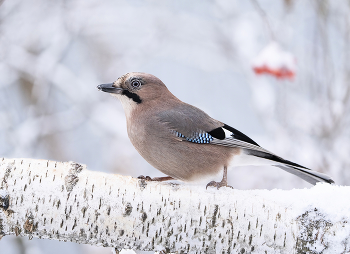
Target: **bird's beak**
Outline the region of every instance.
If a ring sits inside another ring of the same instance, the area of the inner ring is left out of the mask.
[[[123,90],[123,89],[119,87],[115,87],[114,84],[115,83],[110,83],[106,84],[102,84],[97,86],[98,89],[104,92],[112,93],[117,94],[121,94]]]

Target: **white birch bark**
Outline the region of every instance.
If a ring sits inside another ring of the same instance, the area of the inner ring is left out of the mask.
[[[166,183],[146,182],[130,177],[90,171],[83,165],[72,162],[61,162],[27,159],[1,159],[0,164],[0,236],[11,235],[55,239],[100,246],[140,250],[157,250],[162,249],[168,252],[189,253],[337,253],[349,251],[349,235],[350,229],[348,221],[350,212],[348,202],[339,208],[341,214],[332,214],[332,199],[332,195],[349,197],[349,187],[325,186],[293,191],[243,191],[226,188],[205,190],[204,186],[179,185]],[[313,202],[318,192],[329,200],[325,202]],[[292,197],[305,206],[286,202]]]

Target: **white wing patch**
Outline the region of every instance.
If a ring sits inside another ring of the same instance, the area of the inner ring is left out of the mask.
[[[223,128],[222,129],[224,130],[225,134],[225,138],[228,138],[233,136],[233,133],[230,131]]]

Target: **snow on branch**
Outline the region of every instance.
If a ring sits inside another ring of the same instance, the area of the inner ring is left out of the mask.
[[[244,191],[227,188],[205,190],[205,186],[195,186],[148,182],[129,177],[86,170],[86,166],[71,162],[61,162],[27,159],[0,159],[0,236],[11,235],[55,239],[100,246],[139,250],[163,250],[167,252],[188,253],[338,253],[349,251],[350,223],[350,209],[349,201],[350,187],[344,187],[321,184],[309,189],[292,190],[288,191],[276,190],[269,191],[261,190]]]

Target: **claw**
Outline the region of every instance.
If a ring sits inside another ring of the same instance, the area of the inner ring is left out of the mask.
[[[218,189],[218,182],[212,181],[210,182],[206,185],[206,189],[209,187],[217,187]]]
[[[216,187],[218,189],[222,187],[228,187],[233,189],[233,187],[229,185],[227,185],[227,182],[222,182],[224,181],[218,182],[213,181],[209,182],[206,186],[206,190],[209,187]]]
[[[145,176],[141,175],[137,177],[138,179],[148,181],[154,181],[161,182],[170,180],[174,180],[175,179],[169,176],[163,177],[156,177],[152,178],[148,176]]]
[[[152,181],[152,178],[148,176],[147,176],[139,175],[141,176],[136,177],[141,180]]]
[[[228,185],[227,182],[227,167],[225,166],[224,168],[223,177],[221,181],[222,182],[217,182],[213,181],[209,182],[206,186],[206,190],[209,187],[216,187],[218,189],[222,187],[228,187],[233,189],[233,187]]]

